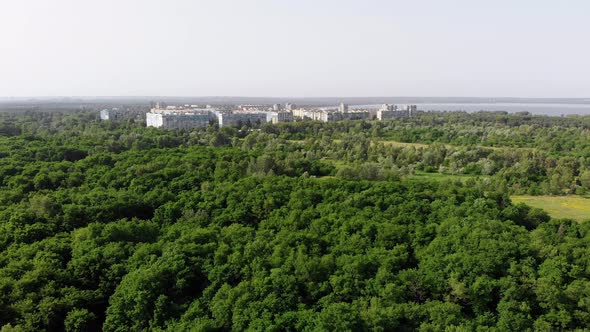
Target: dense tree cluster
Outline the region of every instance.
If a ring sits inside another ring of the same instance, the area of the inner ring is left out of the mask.
[[[379,123],[355,121],[332,124],[300,123],[267,126],[261,130],[228,128],[185,131],[159,131],[134,123],[98,122],[92,113],[51,113],[3,114],[0,121],[0,325],[1,331],[159,331],[291,330],[336,331],[463,331],[574,330],[590,326],[590,224],[550,219],[543,211],[509,201],[510,191],[550,191],[554,175],[559,174],[555,190],[579,190],[590,184],[586,158],[575,150],[542,149],[544,138],[557,124],[582,136],[587,122],[518,115],[443,114],[449,123],[438,123],[439,115],[426,114],[414,119]],[[446,139],[449,134],[486,126],[496,122],[496,129],[510,128],[530,142],[520,145],[504,138],[492,147]],[[413,178],[416,171],[480,175],[468,181],[432,181]],[[421,134],[423,145],[387,145],[401,126]],[[533,135],[524,135],[522,121],[538,127]],[[531,144],[526,149],[509,149],[516,146]]]
[[[391,121],[312,123],[304,122],[269,126],[263,129],[273,139],[277,136],[303,145],[305,149],[325,159],[335,161],[338,166],[343,161],[347,163],[340,174],[347,178],[380,179],[411,174],[417,171],[455,175],[462,174],[484,177],[490,188],[499,188],[510,193],[545,194],[557,195],[571,193],[586,194],[590,188],[590,117],[573,116],[565,117],[532,116],[527,114],[481,113],[469,114],[460,113],[422,113],[414,118]],[[383,171],[379,173],[369,171],[377,168]]]

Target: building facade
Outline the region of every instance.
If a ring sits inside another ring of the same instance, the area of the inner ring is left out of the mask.
[[[259,127],[267,122],[268,116],[267,112],[217,112],[217,118],[219,127],[231,126],[232,127],[240,127],[244,126]]]
[[[292,112],[284,111],[280,111],[276,112],[268,112],[267,115],[267,122],[270,123],[288,122],[292,122],[294,118]]]
[[[410,118],[417,110],[417,105],[407,105],[404,107],[398,109],[397,105],[392,105],[384,104],[377,112],[377,119],[382,120],[402,118]]]
[[[150,113],[146,113],[146,123],[148,127],[153,127],[169,129],[184,129],[203,128],[208,126],[212,121],[213,123],[215,119],[210,112],[194,113]]]
[[[104,109],[100,111],[100,119],[103,120],[112,120],[112,121],[132,119],[137,120],[141,120],[145,111],[137,110],[125,110],[114,108],[112,109]]]
[[[349,108],[347,104],[343,103],[340,103],[339,107],[338,109],[340,113],[344,113],[348,112]]]
[[[286,103],[285,106],[285,110],[288,111],[292,111],[296,109],[298,107],[295,104],[291,103]]]
[[[338,111],[332,110],[316,109],[310,110],[302,109],[298,109],[293,111],[293,116],[298,119],[303,120],[309,120],[326,122],[346,120],[360,120],[362,119],[367,120],[371,118],[370,112],[361,110],[355,110],[351,111],[341,112],[339,107]]]

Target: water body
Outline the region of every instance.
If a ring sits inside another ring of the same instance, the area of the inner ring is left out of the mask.
[[[528,112],[532,114],[554,116],[579,115],[590,115],[590,104],[570,104],[548,103],[416,103],[419,111],[463,111],[467,112],[492,111],[502,111],[510,113],[523,112]],[[371,109],[378,108],[382,105],[370,104],[372,105],[356,105],[350,107],[352,108],[367,108]]]

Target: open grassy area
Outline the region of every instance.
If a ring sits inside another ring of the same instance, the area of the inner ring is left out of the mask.
[[[590,199],[580,196],[575,195],[565,196],[538,196],[517,195],[510,197],[515,204],[521,202],[533,207],[541,208],[554,218],[568,218],[580,221],[590,220]]]
[[[404,142],[389,140],[377,140],[377,142],[387,146],[399,147],[403,148],[408,147],[413,147],[417,149],[422,148],[427,148],[434,143],[414,143]],[[512,147],[500,147],[482,146],[478,146],[479,148],[493,150],[508,150],[506,149],[513,150],[517,149],[520,150],[525,150],[534,151],[534,148]],[[287,140],[290,142],[296,144],[303,144],[306,140]],[[460,146],[454,145],[445,143],[441,145],[443,145],[447,148],[456,148]],[[340,139],[334,139],[333,141],[336,143],[340,143],[343,141]]]

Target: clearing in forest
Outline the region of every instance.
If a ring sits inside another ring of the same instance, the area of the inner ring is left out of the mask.
[[[578,195],[560,196],[540,196],[520,195],[511,196],[511,198],[514,203],[524,203],[532,207],[540,208],[546,211],[552,218],[566,218],[573,219],[577,221],[583,221],[590,220],[590,199]]]

